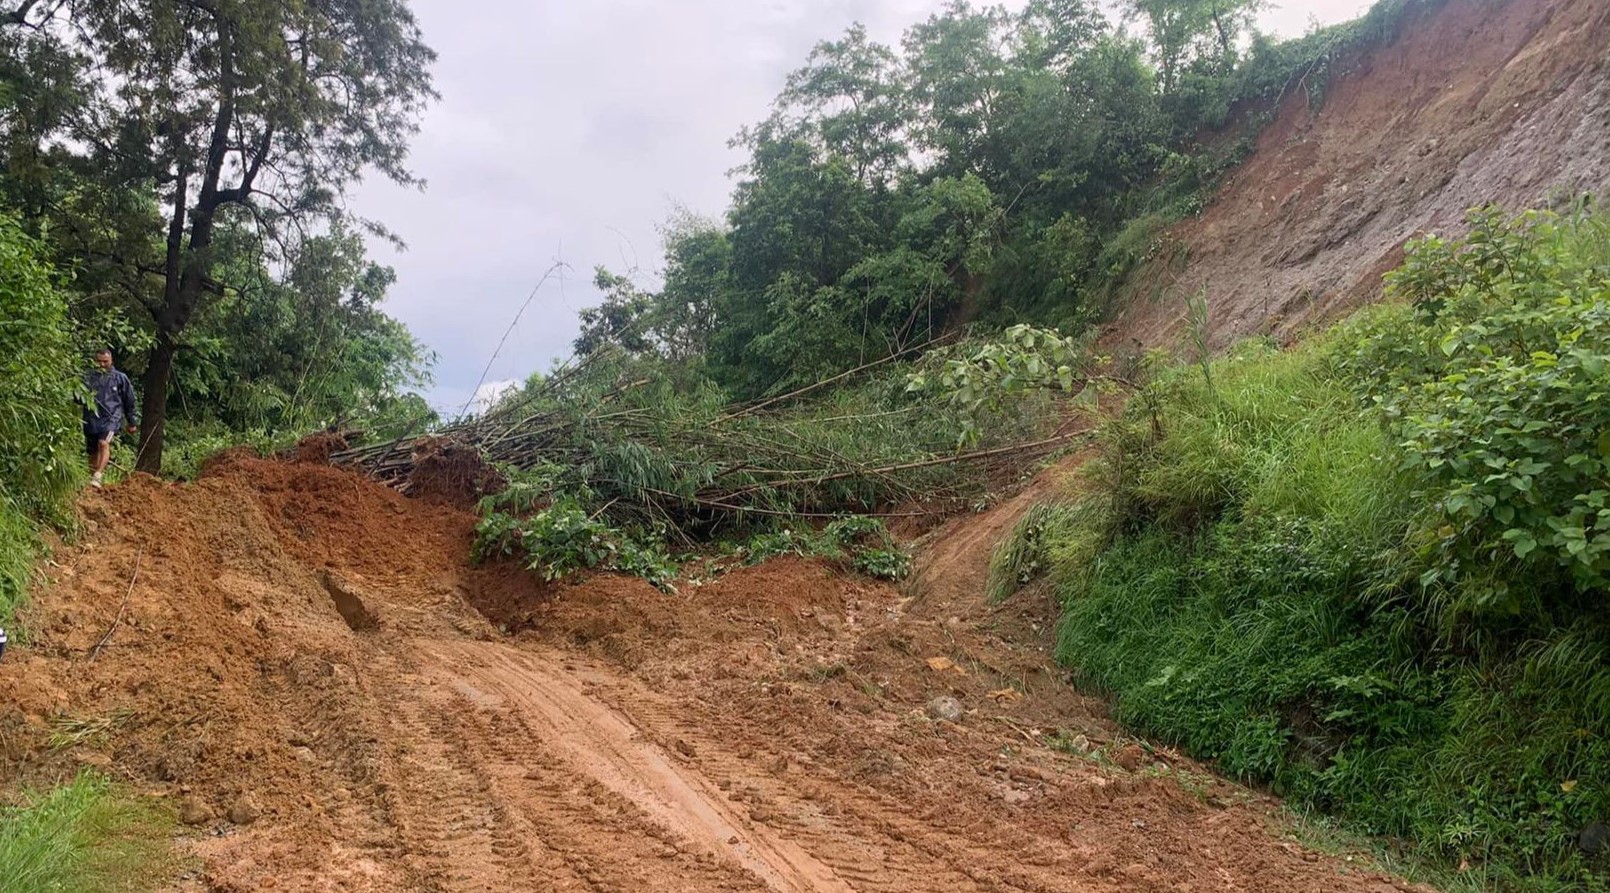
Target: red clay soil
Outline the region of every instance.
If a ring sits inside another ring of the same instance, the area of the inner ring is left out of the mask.
[[[470,515],[409,499],[335,468],[234,457],[194,484],[174,486],[144,478],[85,497],[86,535],[58,553],[26,619],[33,640],[0,663],[0,782],[38,786],[90,765],[184,809],[183,846],[198,864],[170,890],[684,891],[1389,891],[1408,887],[1282,837],[1272,800],[1217,779],[1178,755],[1127,738],[1049,662],[1052,610],[1042,593],[992,608],[980,598],[988,549],[1054,476],[982,515],[958,520],[929,535],[919,579],[903,591],[821,562],[787,558],[665,595],[638,581],[606,575],[544,589],[512,570],[468,567]]]
[[[1610,195],[1610,5],[1602,0],[1449,0],[1434,11],[1417,13],[1404,23],[1398,40],[1334,67],[1318,110],[1311,109],[1305,90],[1293,89],[1258,140],[1255,154],[1235,171],[1203,213],[1168,230],[1156,260],[1137,273],[1128,289],[1130,302],[1107,334],[1108,343],[1164,347],[1178,337],[1188,296],[1207,290],[1214,348],[1257,333],[1287,339],[1381,296],[1383,274],[1401,263],[1403,242],[1423,232],[1460,233],[1467,208],[1491,203],[1514,210],[1565,203],[1582,194]]]

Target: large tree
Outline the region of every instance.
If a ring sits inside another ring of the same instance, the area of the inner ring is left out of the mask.
[[[908,157],[904,131],[908,123],[906,85],[898,57],[886,46],[870,40],[863,25],[856,23],[837,41],[822,41],[813,48],[806,65],[790,74],[774,105],[773,130],[792,133],[817,144],[824,151],[848,159],[858,179],[868,186],[886,186],[900,171]]]
[[[1155,48],[1163,93],[1175,91],[1186,68],[1194,64],[1204,64],[1220,75],[1227,73],[1236,63],[1237,41],[1251,28],[1255,14],[1265,5],[1264,0],[1124,0],[1123,8],[1127,17],[1140,19],[1146,23]]]
[[[196,315],[225,293],[228,283],[219,280],[221,230],[232,225],[251,229],[271,262],[291,260],[294,246],[348,220],[344,192],[369,170],[400,183],[416,183],[403,162],[424,104],[434,97],[429,67],[434,58],[404,0],[62,0],[18,9],[27,28],[82,56],[95,73],[53,146],[77,147],[83,188],[61,190],[47,199],[78,243],[76,252],[88,275],[114,283],[149,319],[153,340],[143,376],[143,427],[139,468],[159,471],[174,364]]]

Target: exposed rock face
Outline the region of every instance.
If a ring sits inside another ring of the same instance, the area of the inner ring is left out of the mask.
[[[1138,272],[1127,287],[1129,298],[1108,336],[1108,342],[1165,347],[1177,340],[1188,296],[1207,290],[1215,348],[1250,335],[1269,334],[1285,340],[1381,296],[1381,275],[1401,262],[1403,242],[1424,231],[1459,233],[1468,208],[1489,203],[1512,209],[1566,204],[1586,193],[1610,194],[1610,4],[1590,0],[1451,0],[1402,24],[1397,41],[1363,53],[1331,74],[1322,104],[1312,110],[1304,91],[1292,91],[1258,141],[1255,154],[1233,173],[1205,212],[1168,230],[1159,258]]]

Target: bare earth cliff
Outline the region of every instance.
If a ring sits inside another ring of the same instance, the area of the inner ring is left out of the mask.
[[[1169,230],[1153,263],[1136,277],[1133,302],[1117,318],[1115,336],[1154,347],[1170,341],[1184,315],[1184,297],[1206,288],[1216,348],[1251,334],[1268,334],[1284,339],[1381,296],[1381,275],[1401,262],[1403,242],[1422,232],[1458,232],[1467,208],[1491,203],[1510,209],[1562,204],[1586,193],[1610,195],[1610,5],[1600,0],[1453,0],[1401,23],[1398,40],[1361,54],[1333,70],[1318,108],[1311,108],[1305,90],[1290,90],[1249,160],[1232,174],[1207,210]]]

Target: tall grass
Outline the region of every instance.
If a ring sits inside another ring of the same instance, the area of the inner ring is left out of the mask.
[[[138,801],[100,777],[87,774],[46,794],[30,797],[24,806],[0,810],[0,888],[10,893],[128,893],[155,889],[163,883],[171,857],[167,841],[172,827],[171,818],[147,804]]]

